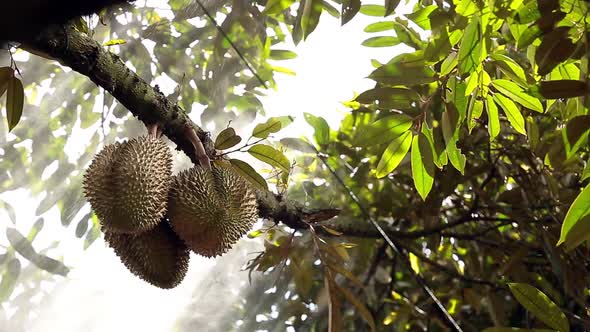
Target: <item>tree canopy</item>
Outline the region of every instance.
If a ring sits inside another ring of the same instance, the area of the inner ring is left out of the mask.
[[[81,181],[85,169],[100,146],[141,134],[140,122],[161,125],[165,136],[197,165],[205,159],[226,161],[255,187],[262,225],[247,235],[264,243],[265,250],[244,264],[256,276],[231,316],[218,323],[219,331],[281,331],[290,326],[299,331],[406,331],[583,331],[589,329],[588,304],[590,255],[586,242],[590,234],[589,86],[590,54],[589,2],[581,0],[415,0],[411,13],[395,13],[400,1],[322,0],[212,1],[168,0],[168,10],[143,4],[116,6],[62,25],[47,25],[38,33],[3,37],[15,42],[8,55],[9,63],[0,69],[0,95],[5,95],[5,125],[0,126],[0,191],[5,194],[22,188],[41,199],[34,213],[40,218],[26,235],[8,224],[0,261],[0,300],[18,307],[11,316],[1,309],[0,320],[15,331],[9,320],[29,315],[35,306],[27,300],[43,291],[40,282],[60,279],[73,267],[55,258],[59,248],[38,248],[34,240],[43,230],[45,212],[58,208],[62,225],[75,223],[74,232],[87,249],[101,234],[99,223],[83,198]],[[277,62],[298,56],[284,45],[303,43],[323,19],[339,19],[343,25],[361,15],[371,18],[363,48],[390,48],[403,44],[412,49],[382,63],[372,60],[374,86],[344,103],[349,110],[337,128],[328,126],[329,109],[305,114],[305,120],[314,130],[313,138],[293,136],[276,140],[272,134],[288,130],[292,116],[266,117],[260,98],[276,85],[275,74],[292,72]],[[177,83],[175,91],[165,94],[155,80],[165,76]],[[200,322],[179,317],[180,329],[193,330]],[[19,210],[0,200],[12,223]],[[70,135],[84,131],[87,142],[70,142]],[[194,148],[193,132],[204,148],[201,156]],[[254,168],[253,160],[267,164],[268,173]],[[14,56],[31,53],[27,61],[14,61]],[[234,151],[248,151],[249,159],[236,156]],[[241,129],[257,121],[252,133]]]

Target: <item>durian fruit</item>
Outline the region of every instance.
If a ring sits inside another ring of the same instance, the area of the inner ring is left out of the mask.
[[[175,176],[171,186],[168,213],[173,230],[180,236],[195,253],[208,257],[214,257],[222,254],[229,250],[252,226],[257,221],[257,208],[255,194],[244,179],[228,167],[213,165],[213,170],[209,171],[197,166],[182,172]]]
[[[100,221],[103,222],[112,216],[113,203],[114,199],[113,193],[112,170],[116,153],[122,144],[114,143],[106,146],[96,155],[84,175],[83,183],[84,193],[86,198]]]
[[[140,233],[155,227],[165,215],[172,170],[172,158],[169,148],[163,141],[148,135],[133,139],[121,145],[116,154],[112,172],[113,190],[114,196],[112,214],[102,222],[106,229],[113,232],[126,233]]]
[[[171,228],[167,220],[164,220],[154,228],[139,234],[128,234],[105,231],[105,240],[120,258],[123,264],[135,275],[155,286],[166,289],[172,288],[178,285],[184,278],[188,269],[189,257],[189,250],[186,245],[174,232]]]

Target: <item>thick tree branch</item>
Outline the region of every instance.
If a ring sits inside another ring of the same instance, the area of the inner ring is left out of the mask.
[[[166,97],[157,87],[153,87],[128,68],[117,55],[107,50],[96,41],[71,27],[51,26],[34,38],[18,41],[23,44],[23,48],[33,53],[54,59],[91,79],[94,83],[106,90],[135,116],[147,125],[158,125],[166,136],[197,165],[202,158],[197,157],[192,130],[196,133],[203,146],[208,157],[212,158],[216,156],[214,145],[208,133],[191,121],[185,111]],[[276,195],[269,192],[257,192],[260,217],[282,222],[295,229],[307,229],[307,223],[323,221],[336,215],[339,211],[335,209],[312,210],[306,209],[299,203],[283,199],[281,195]]]

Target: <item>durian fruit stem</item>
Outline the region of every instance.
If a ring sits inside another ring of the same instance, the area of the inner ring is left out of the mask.
[[[196,156],[199,162],[200,166],[207,170],[212,170],[210,160],[201,141],[195,132],[194,128],[186,126],[185,132],[188,138],[194,146]]]
[[[148,136],[157,139],[161,137],[163,133],[163,130],[161,126],[158,123],[146,125],[148,132]]]

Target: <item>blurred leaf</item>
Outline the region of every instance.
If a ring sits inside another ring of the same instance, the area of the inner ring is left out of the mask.
[[[568,35],[570,27],[566,26],[562,26],[554,29],[550,32],[543,36],[543,40],[537,49],[535,55],[535,60],[538,66],[538,70],[537,71],[539,75],[545,75],[550,73],[557,65],[566,60],[572,55],[576,48],[576,45],[569,39]]]
[[[569,324],[567,319],[564,314],[554,302],[550,300],[547,296],[536,288],[527,284],[521,283],[508,283],[509,287],[512,293],[518,301],[522,305],[539,319],[553,329],[563,332],[569,332]]]
[[[11,245],[15,250],[17,252],[21,255],[28,260],[32,262],[34,261],[37,254],[29,241],[19,232],[14,228],[6,228],[6,236]]]
[[[374,122],[357,129],[353,141],[353,146],[367,147],[385,143],[398,137],[409,130],[412,124],[412,119],[406,115],[400,114],[393,115],[384,117]]]
[[[243,161],[236,159],[229,159],[230,162],[234,170],[243,177],[254,186],[258,189],[263,190],[268,190],[268,185],[264,178],[257,172],[247,163]]]
[[[419,135],[415,135],[412,140],[411,153],[412,176],[415,187],[424,201],[429,193],[433,185],[434,181],[435,166],[433,162],[433,152],[427,138],[424,134],[420,133]]]
[[[290,168],[290,164],[289,160],[285,157],[283,153],[273,148],[272,146],[260,144],[258,144],[251,147],[248,151],[251,155],[260,160],[272,166],[280,169],[285,172],[289,173]]]
[[[9,299],[16,285],[21,269],[21,265],[19,259],[13,258],[8,264],[2,275],[2,279],[0,283],[0,303],[1,303]]]
[[[318,145],[322,146],[328,143],[329,139],[330,129],[325,119],[321,117],[315,116],[309,113],[304,113],[304,117],[307,123],[311,125],[315,129],[314,137]]]
[[[12,131],[19,122],[22,114],[24,102],[24,91],[22,83],[18,78],[13,76],[8,80],[7,89],[6,105],[7,113],[7,119],[8,123],[9,131]]]
[[[273,60],[286,60],[293,59],[297,58],[297,54],[295,52],[287,50],[271,50],[270,53],[269,58]]]
[[[328,332],[338,332],[342,331],[342,321],[343,323],[341,308],[342,305],[339,296],[337,286],[335,280],[331,279],[326,275],[324,284],[328,291],[329,302],[328,309],[329,317]]]
[[[38,267],[53,274],[61,275],[62,276],[67,276],[69,269],[61,262],[43,255],[38,254],[32,262]]]
[[[573,202],[569,208],[563,223],[562,225],[560,238],[557,244],[558,245],[562,244],[569,239],[572,228],[586,216],[590,213],[590,184],[583,189]]]
[[[539,83],[539,92],[544,98],[551,99],[566,98],[570,98],[589,95],[590,94],[590,90],[585,82],[577,80],[553,80],[551,81],[543,81]]]
[[[361,301],[353,294],[345,288],[341,287],[334,282],[335,289],[345,297],[347,301],[353,305],[357,310],[358,312],[369,325],[372,332],[376,331],[375,323],[371,313]]]
[[[7,202],[1,201],[0,202],[0,206],[4,208],[10,219],[13,224],[16,224],[16,216],[14,208],[9,204]]]
[[[436,80],[433,70],[429,66],[423,65],[399,63],[388,63],[374,70],[368,77],[382,84],[391,85],[404,85],[409,86],[430,83]]]
[[[303,6],[303,10],[302,15],[300,21],[301,28],[303,35],[304,40],[308,37],[310,33],[314,31],[318,24],[323,7],[321,0],[302,0],[299,6]]]
[[[219,133],[215,141],[215,148],[219,150],[223,150],[228,149],[240,143],[242,139],[236,134],[234,128],[228,127]]]
[[[99,237],[101,233],[100,229],[100,225],[96,216],[97,215],[93,215],[92,218],[92,226],[90,230],[86,233],[86,236],[84,240],[83,249],[85,250]]]
[[[518,108],[514,102],[506,97],[500,94],[494,94],[493,99],[503,110],[512,126],[517,132],[521,134],[526,135],[525,125],[524,123],[524,119]]]
[[[269,0],[266,4],[264,11],[263,9],[263,14],[270,15],[277,14],[290,7],[295,1],[296,0]]]
[[[86,233],[88,229],[90,219],[92,216],[92,211],[81,218],[78,223],[76,227],[75,234],[77,238],[82,238]]]
[[[371,104],[377,101],[379,109],[396,109],[405,110],[409,109],[421,99],[418,93],[412,90],[404,88],[400,88],[380,87],[381,88],[376,88],[365,91],[355,98],[356,101],[362,104]]]
[[[554,330],[540,329],[526,329],[522,328],[506,327],[491,327],[483,330],[482,332],[555,332]]]
[[[27,240],[32,243],[38,234],[42,229],[44,225],[44,219],[42,218],[40,218],[35,221],[35,222],[27,235]]]
[[[389,47],[394,46],[400,43],[400,41],[397,37],[389,36],[380,36],[376,37],[372,37],[367,39],[362,42],[362,45],[368,47]]]
[[[376,169],[376,176],[380,178],[384,177],[393,172],[405,156],[410,148],[412,141],[412,133],[409,131],[407,131],[392,141],[388,146],[381,157],[378,165]]]
[[[103,44],[103,46],[111,46],[124,44],[127,42],[123,39],[111,39]]]
[[[282,138],[280,141],[281,144],[286,147],[290,149],[293,149],[301,152],[308,153],[316,153],[317,151],[314,146],[300,138]]]

